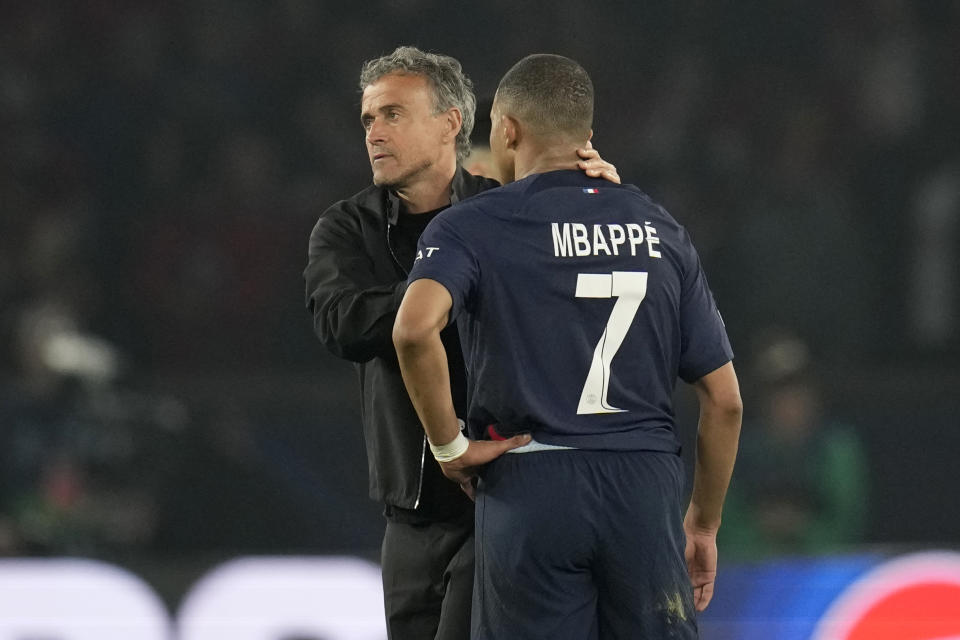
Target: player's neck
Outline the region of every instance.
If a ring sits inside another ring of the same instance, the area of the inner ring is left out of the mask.
[[[455,157],[451,161],[446,163],[441,167],[432,167],[419,175],[415,181],[394,190],[398,197],[403,200],[406,212],[415,214],[433,211],[451,204],[451,184],[457,169]]]
[[[576,152],[577,146],[572,144],[565,144],[542,147],[532,147],[518,149],[515,160],[515,179],[519,180],[533,174],[545,173],[550,171],[574,169],[578,168],[579,157]]]

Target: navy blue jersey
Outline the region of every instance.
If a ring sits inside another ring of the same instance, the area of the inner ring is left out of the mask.
[[[535,175],[458,203],[432,221],[421,237],[410,281],[428,277],[447,288],[453,301],[450,321],[458,321],[467,370],[469,394],[468,421],[471,437],[482,437],[486,426],[495,423],[502,436],[529,430],[540,443],[591,449],[678,451],[671,397],[677,377],[692,382],[732,360],[732,350],[695,249],[685,229],[637,188],[588,177],[578,171],[557,171]]]

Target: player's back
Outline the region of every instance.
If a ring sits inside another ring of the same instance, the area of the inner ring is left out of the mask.
[[[472,391],[470,417],[473,427],[496,422],[504,435],[529,429],[540,442],[584,448],[676,450],[671,399],[677,374],[692,380],[729,360],[729,349],[709,291],[704,285],[697,255],[684,229],[669,214],[634,187],[588,178],[577,171],[559,171],[536,175],[479,196],[450,211],[442,223],[457,230],[476,263],[475,283],[462,302],[467,314],[459,320]]]

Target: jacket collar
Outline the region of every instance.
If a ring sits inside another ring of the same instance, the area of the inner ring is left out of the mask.
[[[458,164],[451,185],[451,205],[459,202],[462,198],[465,192],[465,177],[469,173]]]
[[[450,197],[451,205],[457,203],[464,197],[466,185],[466,178],[467,172],[458,164],[450,186]],[[398,221],[401,204],[400,199],[393,190],[386,189],[387,203],[386,212],[389,225],[396,225]]]

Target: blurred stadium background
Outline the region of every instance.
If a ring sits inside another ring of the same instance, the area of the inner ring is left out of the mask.
[[[488,101],[502,72],[523,55],[547,50],[576,58],[592,75],[598,92],[594,143],[623,176],[661,201],[694,236],[734,343],[747,406],[742,467],[737,468],[723,556],[747,572],[801,559],[806,570],[827,558],[860,558],[857,571],[903,552],[960,548],[957,455],[960,442],[960,3],[954,0],[594,3],[566,0],[540,4],[495,0],[475,5],[419,0],[354,4],[308,1],[80,2],[0,3],[0,555],[6,558],[85,558],[124,568],[146,581],[172,612],[191,585],[223,562],[246,556],[351,556],[376,562],[382,526],[379,508],[368,500],[355,375],[349,365],[328,355],[313,337],[301,282],[309,231],[323,207],[368,185],[369,171],[358,120],[360,64],[403,43],[454,55],[473,79],[481,103]],[[819,434],[778,452],[774,422],[792,418]],[[678,414],[685,440],[691,445],[696,413],[685,390],[678,390]],[[748,637],[716,628],[712,637]]]

